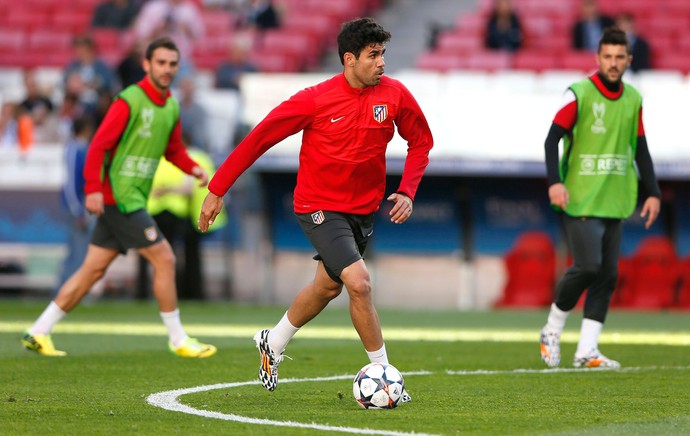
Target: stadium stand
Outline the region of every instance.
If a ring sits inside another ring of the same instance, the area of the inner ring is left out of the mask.
[[[577,19],[579,0],[512,0],[520,17],[525,35],[525,40],[521,49],[510,57],[509,68],[539,71],[550,69],[590,70],[595,66],[591,57],[571,49],[571,27]],[[639,33],[650,40],[652,52],[652,68],[677,70],[685,73],[690,72],[690,2],[682,0],[660,0],[653,2],[642,0],[600,0],[599,4],[602,12],[612,16],[628,13],[634,16]],[[459,15],[454,26],[439,35],[437,46],[420,54],[415,65],[424,70],[446,71],[460,69],[495,70],[495,63],[454,61],[446,59],[450,56],[469,59],[485,56],[484,39],[485,25],[494,0],[479,0],[477,10]]]

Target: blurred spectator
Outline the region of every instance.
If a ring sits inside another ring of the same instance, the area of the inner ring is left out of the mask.
[[[180,109],[180,119],[183,136],[188,139],[187,145],[203,149],[207,149],[207,136],[208,132],[207,125],[207,120],[208,116],[207,112],[197,101],[195,95],[195,84],[191,78],[183,78],[180,82],[177,92],[179,93],[178,98]]]
[[[193,72],[192,55],[193,43],[205,33],[200,8],[195,2],[188,0],[150,0],[144,4],[133,26],[136,37],[144,43],[162,36],[169,36],[175,41],[180,53],[180,66],[176,78],[178,83]]]
[[[121,89],[123,89],[130,85],[138,82],[144,78],[145,74],[142,64],[144,55],[143,51],[144,47],[141,41],[138,41],[131,45],[130,49],[126,55],[117,66],[117,74],[120,84]]]
[[[120,30],[125,30],[132,24],[138,12],[138,9],[133,0],[107,0],[98,5],[95,9],[92,17],[91,26],[94,28],[110,28]]]
[[[263,31],[280,27],[280,18],[278,13],[271,0],[246,0],[244,7],[238,22],[238,27],[243,28],[252,28],[259,31]]]
[[[34,71],[28,70],[24,72],[24,83],[26,95],[25,99],[20,104],[20,108],[31,117],[34,127],[34,141],[37,143],[51,143],[58,142],[60,138],[59,135],[57,116],[55,115],[53,102],[39,86],[36,80]]]
[[[251,40],[244,38],[238,37],[233,39],[229,47],[227,60],[220,63],[215,72],[215,87],[221,89],[231,89],[239,91],[241,76],[246,73],[257,72],[257,68],[253,63],[249,61],[249,55],[251,48]]]
[[[646,39],[638,34],[637,34],[635,26],[634,17],[630,14],[624,13],[619,16],[616,21],[616,26],[625,32],[630,45],[630,51],[633,57],[630,67],[631,71],[635,72],[652,68],[651,67],[650,54],[650,46]]]
[[[4,102],[0,111],[0,148],[18,148],[21,154],[25,155],[29,150],[33,144],[33,123],[30,116],[23,110],[19,104],[12,102]]]
[[[69,230],[67,243],[68,251],[67,256],[63,262],[60,275],[52,295],[56,295],[62,285],[80,266],[85,256],[90,240],[90,235],[96,221],[95,216],[89,214],[85,207],[84,185],[85,181],[83,173],[87,150],[88,146],[96,128],[94,121],[91,117],[85,116],[75,119],[73,125],[73,131],[65,146],[64,162],[66,175],[61,192],[63,203],[65,207],[65,219]]]
[[[109,91],[105,90],[101,90],[98,94],[98,98],[96,106],[93,112],[93,116],[95,121],[96,128],[98,128],[103,120],[114,99],[114,95]]]
[[[73,130],[73,124],[76,119],[87,113],[84,104],[80,101],[78,93],[73,90],[74,86],[66,88],[63,100],[58,110],[59,138],[60,143],[68,140],[72,134]],[[76,73],[71,76],[73,79],[67,81],[72,83],[76,82],[81,83],[79,77]]]
[[[92,38],[88,36],[77,36],[74,41],[73,45],[75,52],[75,59],[68,64],[64,72],[65,84],[68,89],[72,86],[72,91],[77,93],[81,102],[85,104],[89,110],[95,110],[98,98],[98,92],[101,90],[113,91],[114,81],[113,74],[110,68],[102,59],[98,57],[95,44]],[[78,83],[76,76],[80,79],[81,83]]]
[[[493,10],[488,20],[487,25],[485,44],[490,49],[513,52],[520,48],[523,39],[522,30],[519,18],[512,6],[511,0],[494,0]]]
[[[610,27],[614,25],[614,20],[610,17],[601,14],[598,7],[596,0],[583,0],[581,6],[581,13],[580,18],[573,27],[572,39],[573,48],[580,50],[586,50],[596,52],[598,49],[598,44],[605,28]]]

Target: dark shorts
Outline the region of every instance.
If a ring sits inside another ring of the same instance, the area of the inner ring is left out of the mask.
[[[373,232],[374,215],[357,215],[326,211],[318,211],[310,214],[296,214],[300,224],[305,234],[318,253],[313,259],[323,261],[325,269],[329,276],[338,283],[342,283],[340,276],[343,270],[348,266],[362,258],[367,246],[368,241]]]
[[[116,206],[105,206],[105,213],[99,217],[95,228],[91,238],[91,243],[97,246],[105,248],[114,249],[124,254],[131,248],[137,249],[150,246],[164,239],[164,238],[153,218],[144,209],[127,214],[122,213]]]

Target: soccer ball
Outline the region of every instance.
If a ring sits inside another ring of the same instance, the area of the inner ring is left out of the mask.
[[[391,409],[396,407],[401,399],[404,388],[404,380],[402,374],[393,366],[389,364],[375,363],[370,363],[362,368],[358,373],[353,382],[353,394],[356,401],[363,409]]]

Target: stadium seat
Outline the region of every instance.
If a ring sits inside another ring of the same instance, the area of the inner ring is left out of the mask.
[[[522,50],[515,53],[513,60],[513,68],[519,70],[530,70],[540,72],[546,70],[556,69],[558,65],[558,60],[557,55],[540,50]]]
[[[651,236],[644,239],[630,258],[631,263],[629,273],[620,296],[619,305],[624,308],[635,309],[658,309],[672,307],[675,297],[675,293],[681,277],[681,265],[677,257],[672,241],[667,236]]]
[[[457,53],[437,51],[430,51],[428,52],[423,52],[417,59],[416,64],[416,68],[423,70],[441,72],[446,72],[461,69],[462,64],[460,58]]]
[[[71,33],[63,31],[43,30],[34,30],[29,36],[29,49],[36,51],[58,51],[69,50],[72,42],[73,37]]]
[[[225,35],[231,32],[234,25],[233,21],[234,17],[226,10],[210,9],[202,10],[201,15],[206,35]]]
[[[502,297],[497,304],[498,307],[545,307],[552,303],[555,280],[556,255],[554,246],[548,234],[538,231],[529,231],[521,234],[517,239],[514,245],[504,258],[507,274],[507,280]]]
[[[510,53],[499,51],[478,51],[468,56],[465,60],[467,68],[477,70],[493,71],[506,70],[510,69],[512,66],[512,54]]]
[[[571,70],[577,70],[589,72],[597,68],[596,59],[596,54],[591,52],[583,51],[570,51],[563,53],[560,64],[562,69]]]
[[[49,11],[33,11],[24,7],[11,9],[7,12],[7,21],[12,24],[13,27],[19,28],[30,31],[34,29],[40,29],[48,27],[50,25],[51,15]]]
[[[437,50],[447,52],[456,52],[459,54],[463,54],[484,49],[484,40],[479,36],[465,33],[455,32],[444,32],[439,35],[437,43]]]
[[[6,29],[0,28],[0,53],[11,52],[17,52],[24,51],[27,46],[27,35],[24,31],[16,29]]]
[[[475,13],[464,13],[459,16],[455,24],[455,28],[456,30],[465,34],[477,36],[483,39],[487,28],[487,19],[484,15]]]
[[[52,16],[50,22],[52,29],[69,31],[75,34],[83,33],[89,28],[92,12],[90,11],[75,11],[57,10]]]
[[[315,39],[311,34],[299,29],[279,29],[277,30],[269,30],[264,33],[260,43],[261,48],[277,53],[289,55],[293,56],[299,65],[299,69],[305,68],[312,68],[317,65],[321,54]]]
[[[654,65],[655,68],[661,70],[676,70],[686,74],[690,72],[690,58],[686,55],[682,55],[670,53],[666,54],[666,53],[655,56]]]
[[[255,63],[259,71],[269,73],[294,72],[298,72],[300,68],[299,60],[292,55],[284,53],[279,53],[272,50],[262,51],[258,50],[253,52],[250,56],[251,61]]]

